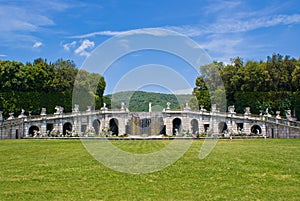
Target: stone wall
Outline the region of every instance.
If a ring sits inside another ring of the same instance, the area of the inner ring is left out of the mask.
[[[63,113],[63,108],[57,105],[55,114],[46,114],[46,109],[44,108],[39,116],[28,116],[24,115],[24,110],[18,117],[14,117],[12,112],[8,119],[4,121],[2,116],[0,116],[0,139],[13,139],[33,136],[37,134],[44,136],[49,136],[49,133],[57,132],[61,135],[66,135],[70,133],[82,136],[93,134],[99,134],[106,130],[106,131],[120,136],[125,134],[138,135],[142,134],[151,135],[166,134],[170,136],[176,135],[181,136],[187,134],[209,133],[213,135],[220,135],[222,132],[225,136],[232,135],[265,135],[270,138],[300,138],[300,122],[296,122],[291,119],[282,119],[278,113],[276,117],[271,117],[269,114],[256,116],[250,114],[250,108],[247,108],[245,114],[235,114],[233,107],[226,113],[219,112],[215,107],[213,111],[209,112],[202,109],[199,111],[192,111],[187,107],[179,111],[173,111],[169,109],[165,109],[160,113],[145,112],[141,113],[130,113],[127,108],[123,107],[118,111],[111,111],[104,107],[97,111],[92,110],[89,108],[85,111],[79,111],[77,106],[74,108],[72,113]]]

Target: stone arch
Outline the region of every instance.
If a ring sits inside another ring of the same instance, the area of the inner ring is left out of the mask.
[[[218,127],[219,134],[220,133],[224,133],[228,128],[227,124],[225,123],[227,122],[219,122]]]
[[[208,132],[210,128],[210,124],[209,123],[205,123],[204,125],[203,123],[204,131],[204,132]]]
[[[72,130],[72,124],[70,122],[66,122],[65,124],[64,122],[63,129],[63,135],[66,135],[68,130],[70,133]]]
[[[32,125],[31,127],[30,125],[29,132],[29,136],[34,136],[34,134],[35,132],[40,130],[38,126],[34,125]]]
[[[182,123],[180,118],[176,118],[174,119],[173,119],[172,123],[173,127],[172,131],[173,135],[179,134],[181,132],[181,128],[182,124],[181,126]]]
[[[192,134],[197,134],[195,133],[199,132],[199,124],[197,119],[192,119],[191,122],[191,130]]]
[[[160,131],[159,135],[160,134],[165,135],[166,133],[166,125],[162,125]]]
[[[51,132],[54,128],[54,124],[52,123],[47,123],[46,126],[46,130],[47,132]]]
[[[237,127],[237,131],[240,132],[244,129],[244,124],[242,123],[236,123]]]
[[[99,135],[100,133],[100,126],[101,124],[99,119],[95,119],[93,122],[93,127],[95,131],[95,134]]]
[[[251,133],[254,134],[262,134],[262,130],[260,126],[256,124],[252,126],[251,129]]]
[[[112,118],[111,120],[110,118],[109,125],[109,129],[112,133],[113,135],[117,135],[118,137],[119,131],[118,120],[116,118]]]

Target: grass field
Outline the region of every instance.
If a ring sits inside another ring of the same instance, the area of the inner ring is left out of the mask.
[[[194,141],[192,145],[182,158],[170,166],[160,171],[148,174],[134,175],[113,171],[96,161],[85,149],[80,141],[44,140],[12,140],[0,141],[0,200],[300,200],[300,140],[294,139],[269,139],[265,142],[261,139],[254,140],[236,140],[232,142],[219,140],[217,145],[206,159],[199,160],[198,155],[203,141]],[[131,152],[141,152],[146,153],[164,147],[169,141],[116,141],[112,142],[122,149]]]

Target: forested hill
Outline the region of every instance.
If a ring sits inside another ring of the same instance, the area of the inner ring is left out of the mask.
[[[121,103],[124,102],[131,112],[143,112],[141,111],[147,112],[149,109],[149,102],[152,102],[152,111],[162,111],[162,109],[166,107],[167,102],[171,102],[170,109],[180,109],[181,105],[187,102],[190,102],[191,107],[198,107],[196,99],[195,99],[194,103],[191,95],[182,95],[166,94],[150,92],[138,91],[128,91],[124,92],[119,92],[112,94],[104,96],[104,102],[106,102],[107,106],[112,109],[121,107]]]
[[[90,96],[96,100],[94,107],[99,108],[102,106],[102,99],[106,84],[104,79],[101,75],[87,72],[82,70],[78,70],[73,62],[69,60],[64,60],[60,59],[53,63],[49,62],[46,60],[40,58],[31,63],[29,62],[25,64],[16,61],[0,60],[0,111],[3,111],[5,117],[9,115],[7,114],[13,111],[16,117],[23,109],[27,112],[32,111],[32,114],[39,114],[42,107],[46,107],[48,115],[49,114],[53,113],[56,105],[64,107],[64,112],[70,112],[72,108],[72,93],[75,82],[77,87],[82,88],[89,91]],[[76,78],[77,75],[81,75]]]

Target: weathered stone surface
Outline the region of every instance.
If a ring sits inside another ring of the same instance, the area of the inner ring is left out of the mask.
[[[227,113],[222,113],[218,111],[215,105],[212,108],[213,112],[207,112],[202,106],[200,111],[190,111],[187,104],[184,110],[176,111],[170,109],[170,104],[167,104],[167,108],[161,112],[156,112],[130,113],[124,104],[119,111],[108,110],[105,104],[100,110],[94,110],[90,107],[85,111],[79,112],[79,106],[75,105],[71,113],[63,113],[63,107],[57,105],[55,115],[46,115],[46,108],[42,109],[40,116],[31,116],[30,111],[27,118],[23,109],[19,117],[21,118],[15,118],[14,113],[10,113],[9,119],[4,120],[0,111],[0,139],[14,138],[18,138],[30,136],[86,136],[103,135],[101,134],[110,135],[112,134],[121,136],[125,134],[138,135],[142,134],[147,135],[158,135],[165,134],[170,136],[174,135],[179,136],[195,136],[202,133],[208,133],[212,135],[216,135],[221,133],[225,136],[230,135],[248,135],[253,134],[275,138],[300,138],[300,122],[292,121],[292,117],[287,112],[287,119],[281,118],[279,111],[274,118],[268,115],[268,111],[264,114],[258,116],[250,115],[250,108],[245,108],[245,114],[236,114],[234,111],[234,106],[229,107]]]

